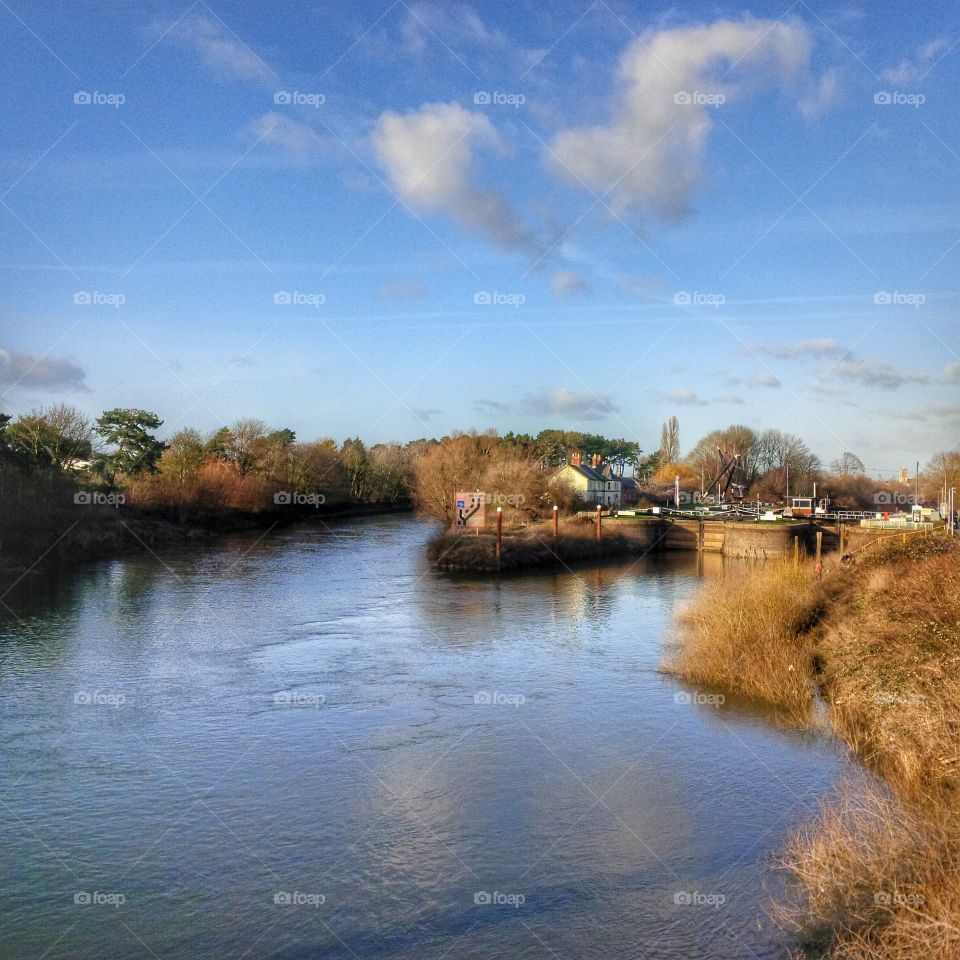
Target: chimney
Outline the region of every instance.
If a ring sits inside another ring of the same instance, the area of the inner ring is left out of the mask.
[[[570,465],[577,467],[581,466],[581,455],[580,451],[573,451],[570,456]]]
[[[592,458],[592,465],[594,469],[599,468],[602,462],[602,457],[598,454],[594,454]]]

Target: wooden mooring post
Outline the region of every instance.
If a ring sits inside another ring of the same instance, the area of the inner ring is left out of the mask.
[[[553,537],[555,541],[558,539],[559,531],[559,509],[558,505],[553,505]]]
[[[602,532],[602,507],[598,504],[596,508],[595,529],[595,539],[598,545],[600,544]]]
[[[496,534],[495,557],[499,566],[501,557],[502,543],[502,519],[503,521],[502,507],[497,507]]]
[[[796,569],[799,565],[799,537],[794,535],[793,540],[793,558],[794,566]]]

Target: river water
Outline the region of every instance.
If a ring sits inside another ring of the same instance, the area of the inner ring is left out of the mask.
[[[767,712],[713,698],[656,672],[673,614],[700,581],[694,554],[483,581],[431,573],[421,558],[428,530],[410,517],[389,516],[234,536],[200,547],[103,563],[22,584],[0,607],[0,810],[4,819],[0,869],[0,956],[7,958],[561,958],[764,958],[782,956],[784,940],[764,917],[770,861],[790,824],[809,814],[848,761],[830,739],[788,729]]]

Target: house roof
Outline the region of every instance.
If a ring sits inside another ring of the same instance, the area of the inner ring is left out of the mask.
[[[609,482],[612,480],[617,480],[620,478],[607,477],[592,467],[583,465],[566,464],[572,470],[576,471],[589,480],[597,482]]]

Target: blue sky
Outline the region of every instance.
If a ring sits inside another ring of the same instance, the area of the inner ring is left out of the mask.
[[[207,430],[246,415],[294,428],[301,439],[358,434],[372,442],[491,427],[533,432],[550,425],[632,437],[654,450],[662,420],[676,413],[686,450],[707,430],[736,422],[800,433],[825,462],[850,449],[885,475],[958,443],[960,203],[960,14],[952,5],[778,3],[669,6],[616,3],[350,3],[38,5],[12,1],[1,8],[5,118],[0,168],[0,409],[16,414],[49,402],[68,401],[95,415],[108,406],[141,406],[161,414],[168,432],[188,424]]]

